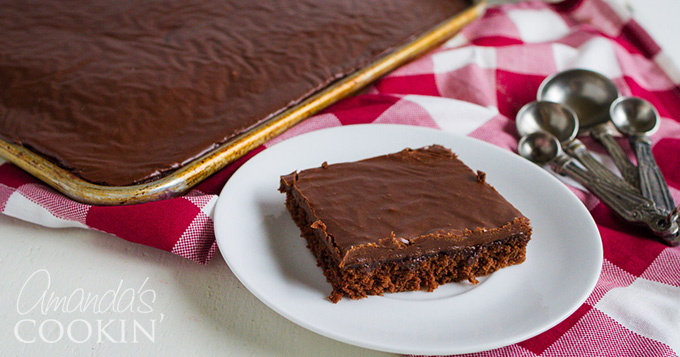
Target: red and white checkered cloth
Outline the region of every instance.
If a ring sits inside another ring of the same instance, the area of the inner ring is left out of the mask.
[[[304,122],[203,182],[184,197],[133,206],[113,207],[95,207],[77,203],[63,197],[12,165],[0,165],[0,211],[7,215],[50,227],[83,227],[107,232],[129,241],[163,249],[200,263],[206,263],[216,250],[211,217],[218,193],[231,174],[248,158],[267,147],[292,136],[324,127],[365,123],[397,123],[431,127],[472,136],[510,150],[516,150],[517,137],[513,121],[519,107],[535,99],[539,84],[546,76],[564,69],[578,67],[595,70],[613,78],[622,94],[644,97],[656,106],[662,117],[660,130],[653,136],[654,154],[676,201],[680,202],[680,165],[676,164],[680,155],[680,76],[663,52],[626,11],[602,0],[569,0],[559,4],[550,5],[536,1],[492,8],[478,21],[431,54],[403,67],[370,87],[364,94],[343,101]],[[576,187],[571,188],[590,210],[599,227],[604,247],[604,263],[601,276],[592,295],[574,314],[551,330],[518,344],[477,354],[481,356],[676,356],[680,348],[680,248],[670,248],[653,240],[646,231],[623,223],[592,195]],[[601,148],[590,140],[583,139],[609,167],[615,168]],[[632,157],[625,140],[620,141]]]

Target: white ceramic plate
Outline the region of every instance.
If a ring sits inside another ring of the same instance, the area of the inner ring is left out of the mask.
[[[253,294],[275,311],[303,327],[336,340],[372,349],[398,353],[427,354],[454,354],[481,351],[501,347],[527,339],[552,327],[567,317],[583,303],[594,287],[601,269],[603,252],[597,227],[583,204],[561,183],[547,172],[513,153],[478,140],[432,129],[408,126],[371,124],[339,127],[317,131],[292,138],[261,152],[240,168],[228,182],[219,198],[215,213],[215,226],[217,241],[222,254],[232,271]],[[526,263],[506,268],[480,280],[480,284],[459,283],[447,284],[432,292],[409,292],[374,296],[359,300],[343,299],[335,305],[327,299],[331,290],[284,205],[285,195],[278,192],[280,176],[296,170],[320,166],[323,161],[330,163],[351,161],[399,151],[406,147],[416,148],[437,143],[450,148],[472,169],[487,172],[487,181],[532,221],[533,235],[528,245]]]

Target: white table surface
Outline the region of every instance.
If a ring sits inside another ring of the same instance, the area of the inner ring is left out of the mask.
[[[258,300],[241,285],[218,253],[207,265],[201,266],[184,259],[156,249],[131,243],[99,232],[79,229],[49,229],[0,215],[0,322],[0,355],[175,355],[376,356],[382,353],[356,347],[329,339],[304,329],[278,315]],[[680,64],[680,42],[675,38],[680,31],[680,0],[619,0],[632,6],[635,17],[664,48],[676,64]],[[103,312],[98,313],[95,305],[86,306],[83,312],[77,311],[78,305],[72,302],[67,309],[50,307],[41,312],[40,301],[49,301],[51,297],[79,300],[81,294],[99,299]],[[63,330],[58,341],[60,325]]]

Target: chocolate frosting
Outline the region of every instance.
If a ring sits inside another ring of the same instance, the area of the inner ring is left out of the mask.
[[[514,235],[530,234],[529,221],[485,181],[485,174],[473,171],[443,146],[434,145],[416,150],[407,149],[400,152],[355,162],[328,165],[283,176],[281,191],[293,191],[300,205],[307,208],[308,219],[317,233],[323,236],[331,251],[336,251],[341,266],[368,263],[375,260],[398,259],[433,253],[456,247],[469,247]]]
[[[0,138],[30,147],[91,182],[120,186],[144,181],[176,168],[295,104],[317,90],[365,65],[373,59],[461,11],[470,4],[464,0],[379,0],[221,1],[187,0],[144,1],[91,0],[72,2],[50,0],[0,1]]]

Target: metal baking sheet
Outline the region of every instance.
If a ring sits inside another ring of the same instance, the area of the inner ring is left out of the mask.
[[[328,106],[355,93],[380,77],[439,45],[459,32],[463,27],[481,16],[486,7],[486,0],[474,1],[469,8],[411,41],[354,73],[333,83],[300,103],[245,133],[238,136],[165,176],[154,181],[128,186],[109,186],[94,184],[84,180],[42,156],[22,146],[0,140],[0,157],[18,166],[65,195],[79,202],[96,205],[117,205],[134,204],[165,199],[178,196],[219,170],[267,141]]]

